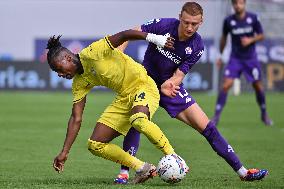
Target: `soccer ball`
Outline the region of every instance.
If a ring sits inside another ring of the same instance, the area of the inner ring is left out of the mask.
[[[162,180],[168,183],[176,183],[181,181],[189,171],[189,168],[186,163],[181,157],[176,154],[170,154],[172,155],[167,155],[161,158],[158,164],[157,169],[158,174]]]

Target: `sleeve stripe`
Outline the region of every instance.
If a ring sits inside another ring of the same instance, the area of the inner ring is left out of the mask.
[[[80,102],[85,96],[82,97],[82,98],[75,100],[73,100],[73,102],[74,104]]]
[[[113,50],[115,49],[110,42],[108,38],[108,36],[106,36],[105,39],[109,47]]]

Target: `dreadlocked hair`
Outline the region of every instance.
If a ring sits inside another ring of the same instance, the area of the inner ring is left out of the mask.
[[[64,47],[62,47],[60,42],[59,39],[60,39],[62,35],[60,35],[57,37],[56,38],[54,34],[48,41],[48,43],[46,49],[48,49],[49,50],[47,54],[47,58],[48,64],[49,64],[51,69],[54,69],[54,67],[51,63],[54,58],[56,58],[56,57],[63,48],[64,50]]]

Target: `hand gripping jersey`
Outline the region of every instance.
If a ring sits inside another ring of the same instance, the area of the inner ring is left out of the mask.
[[[187,74],[192,67],[200,58],[204,51],[204,47],[203,42],[200,35],[196,33],[186,41],[179,41],[178,34],[178,30],[179,20],[172,18],[163,18],[159,19],[154,19],[149,21],[141,26],[142,31],[162,35],[166,35],[175,38],[174,50],[165,48],[161,48],[150,42],[145,54],[143,64],[147,71],[149,76],[153,78],[158,86],[158,87],[165,81],[171,77],[178,67],[183,73]]]

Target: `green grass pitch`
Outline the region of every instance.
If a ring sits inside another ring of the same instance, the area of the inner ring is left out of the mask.
[[[176,188],[208,189],[235,188],[258,188],[269,189],[284,188],[284,94],[276,93],[267,93],[267,100],[268,110],[275,125],[271,127],[264,126],[260,120],[259,110],[253,93],[245,94],[235,97],[230,95],[218,128],[233,147],[246,167],[251,168],[266,168],[271,172],[265,180],[251,183],[242,182],[225,161],[216,154],[204,138],[191,128],[169,117],[164,110],[159,109],[153,119],[166,134],[178,153],[187,161],[190,167],[190,174],[180,183],[172,185],[162,182],[158,177],[141,185],[118,186],[113,184],[113,178],[118,173],[119,165],[93,156],[89,152],[86,145],[88,137],[90,136],[96,121],[106,106],[112,101],[114,94],[110,92],[95,92],[89,95],[81,129],[71,151],[63,173],[58,175],[52,168],[53,159],[62,148],[68,119],[71,112],[72,100],[71,92],[62,93],[56,92],[52,93],[48,92],[5,92],[1,91],[0,97],[0,188],[77,188]],[[141,142],[140,149],[137,156],[141,159],[156,164],[162,155],[143,135]],[[212,116],[216,97],[198,93],[192,93],[194,97],[210,118]],[[121,146],[122,142],[122,136],[113,141]],[[130,177],[134,175],[133,170]]]

